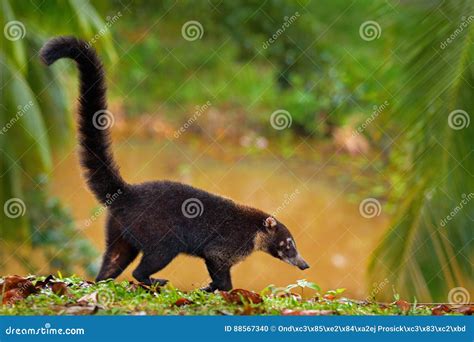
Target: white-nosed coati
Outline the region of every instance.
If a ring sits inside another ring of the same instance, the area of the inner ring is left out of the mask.
[[[60,58],[69,58],[76,61],[80,73],[79,125],[80,158],[88,185],[99,201],[107,204],[108,212],[106,227],[106,250],[97,280],[115,278],[142,252],[143,256],[133,275],[137,280],[146,284],[164,284],[166,280],[150,278],[153,274],[164,268],[180,253],[196,256],[204,259],[212,281],[204,290],[228,290],[232,288],[230,268],[255,250],[260,250],[302,269],[309,267],[297,251],[292,235],[285,226],[269,215],[257,209],[238,204],[228,199],[177,182],[159,181],[134,185],[126,183],[122,178],[112,156],[108,127],[99,127],[93,123],[97,115],[106,111],[106,90],[103,66],[95,51],[83,41],[73,37],[58,37],[47,42],[40,52],[41,59],[49,66]],[[198,215],[185,215],[182,204],[189,199],[196,200],[203,208]],[[114,194],[120,194],[111,201],[107,199]]]

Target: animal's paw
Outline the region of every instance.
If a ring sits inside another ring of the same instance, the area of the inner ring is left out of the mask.
[[[150,279],[150,285],[155,286],[164,286],[168,281],[167,279],[151,278]]]
[[[200,289],[200,290],[211,293],[215,291],[216,289],[217,291],[217,288],[211,284],[209,284],[209,285]]]
[[[212,283],[207,286],[200,289],[200,290],[211,293],[211,292],[215,292],[216,290],[223,291],[228,291],[232,289],[232,287],[231,285],[221,284],[214,284]]]

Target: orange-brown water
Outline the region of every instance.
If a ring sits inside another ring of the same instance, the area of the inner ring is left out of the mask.
[[[269,153],[259,157],[226,151],[228,147],[214,145],[193,147],[186,145],[148,140],[123,140],[114,144],[117,159],[124,177],[127,181],[132,182],[166,178],[181,181],[262,209],[274,214],[290,228],[296,240],[299,251],[311,266],[308,270],[302,271],[262,253],[255,253],[233,268],[232,274],[235,287],[259,290],[270,284],[284,286],[303,278],[317,283],[324,289],[347,287],[347,295],[359,298],[366,296],[365,272],[369,254],[387,226],[387,217],[383,215],[372,219],[363,218],[359,213],[358,203],[350,203],[344,186],[333,184],[325,174],[329,171],[324,166],[324,162],[317,166],[302,160],[283,160]],[[54,193],[69,207],[83,232],[102,253],[104,247],[103,214],[86,229],[84,223],[98,209],[98,204],[85,185],[80,173],[76,153],[70,151],[56,158],[54,171],[52,175]],[[185,256],[180,256],[159,273],[158,277],[169,279],[176,287],[186,290],[202,286],[210,281],[203,260]],[[137,260],[121,275],[120,279],[132,279],[131,273]]]

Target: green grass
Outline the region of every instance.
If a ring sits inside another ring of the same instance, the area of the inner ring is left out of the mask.
[[[431,315],[433,306],[410,304],[404,301],[395,302],[390,304],[381,304],[373,302],[351,300],[343,297],[343,289],[319,293],[317,285],[303,280],[284,289],[280,289],[270,286],[259,294],[237,295],[233,297],[235,302],[228,302],[221,293],[207,293],[200,290],[185,292],[168,285],[160,288],[152,288],[126,281],[102,281],[97,283],[87,282],[75,276],[66,278],[56,277],[45,283],[45,277],[29,276],[32,293],[16,301],[7,303],[5,291],[3,291],[4,303],[0,308],[0,315],[74,315],[87,314],[110,315],[280,315],[284,314],[303,315]],[[24,294],[30,292],[23,281],[17,286]],[[298,295],[304,290],[304,300]],[[6,288],[0,282],[0,290]]]

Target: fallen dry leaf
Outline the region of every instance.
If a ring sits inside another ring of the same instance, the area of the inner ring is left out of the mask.
[[[98,306],[94,305],[85,305],[87,306],[81,305],[74,305],[72,306],[66,307],[66,308],[63,312],[64,314],[69,315],[91,315],[97,313],[98,309],[99,309]]]
[[[4,281],[0,285],[0,293],[3,293],[2,304],[7,305],[12,304],[29,296],[30,294],[38,292],[38,291],[30,280],[16,275],[5,277]]]
[[[186,305],[193,304],[194,302],[188,299],[184,298],[180,298],[173,304],[176,306],[180,307]]]
[[[254,292],[242,289],[235,289],[228,292],[224,291],[219,292],[221,295],[227,302],[237,304],[244,304],[245,302],[249,302],[254,304],[258,304],[262,302],[264,302],[263,301],[262,297],[258,294]]]
[[[52,292],[59,296],[66,295],[68,292],[67,284],[63,282],[55,282],[51,284],[51,286]]]
[[[8,276],[4,278],[3,282],[0,285],[0,291],[3,292],[9,291],[9,290],[17,288],[22,288],[26,286],[32,285],[31,281],[26,278],[16,275],[11,275],[13,276]]]
[[[444,304],[441,304],[436,306],[431,309],[432,315],[438,316],[443,315],[446,313],[451,312],[451,310],[448,306]]]
[[[78,298],[77,303],[83,305],[94,304],[94,305],[98,303],[98,291],[94,291],[94,292],[85,295],[79,299]]]
[[[325,316],[337,314],[334,310],[296,310],[286,309],[282,311],[282,315],[287,316]]]
[[[409,311],[411,307],[410,303],[404,300],[397,300],[395,303],[400,310],[405,313]]]
[[[4,305],[11,305],[18,301],[25,299],[19,290],[20,289],[12,289],[8,291],[7,291],[3,294],[2,303]]]
[[[454,310],[455,311],[464,315],[473,315],[474,311],[474,305],[464,305],[460,307],[459,307]]]

